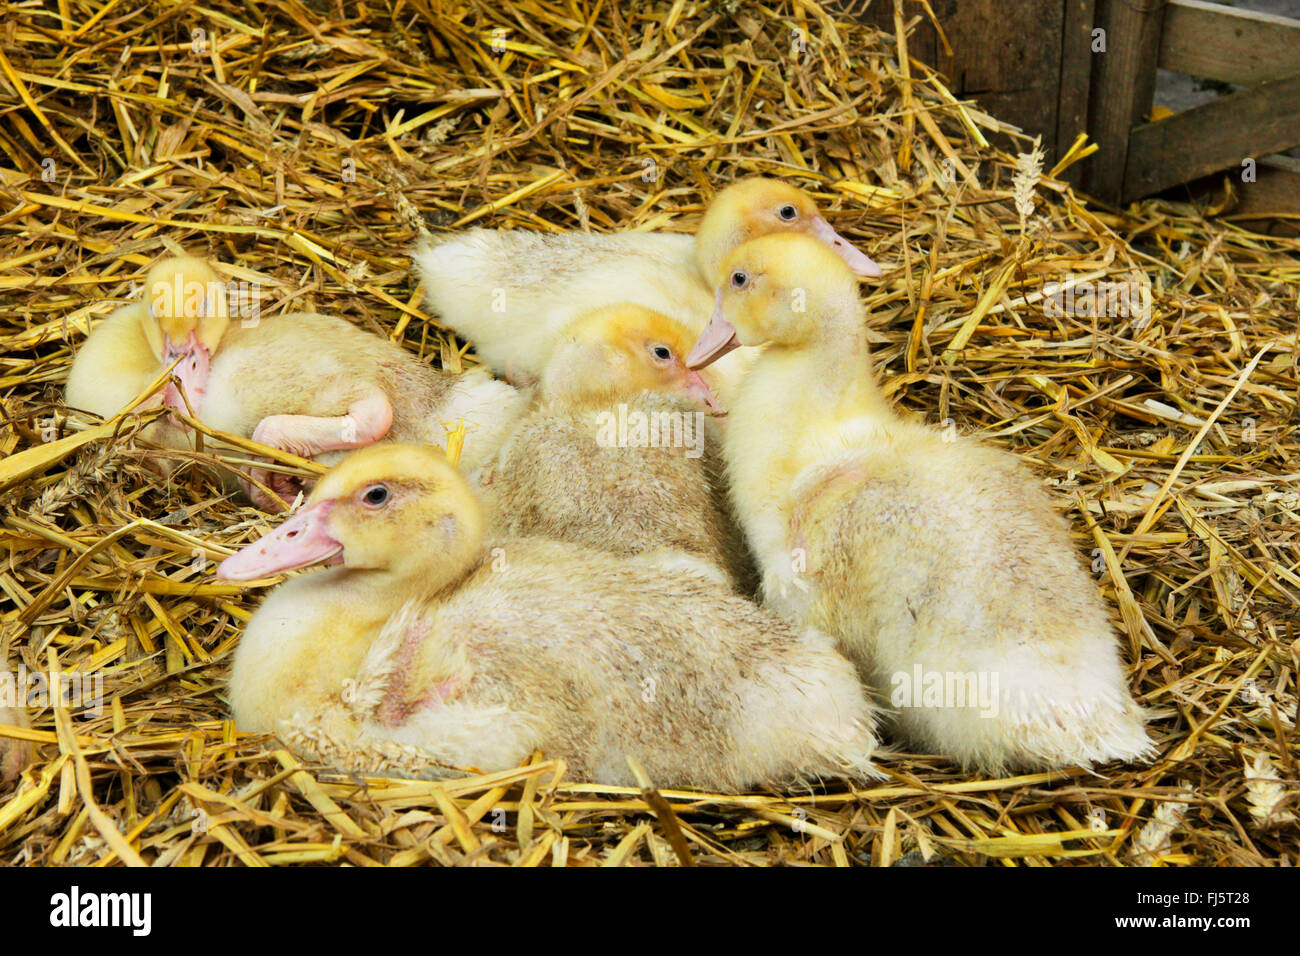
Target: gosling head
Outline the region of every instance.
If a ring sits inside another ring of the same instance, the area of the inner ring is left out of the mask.
[[[145,282],[146,309],[142,318],[144,333],[152,350],[165,368],[175,364],[173,373],[183,387],[191,405],[196,411],[206,391],[210,359],[227,328],[228,317],[224,284],[208,263],[200,258],[182,256],[161,260],[150,269]],[[176,385],[169,385],[163,401],[169,407],[184,410],[185,404]]]
[[[729,254],[741,245],[758,237],[771,234],[800,234],[813,237],[835,252],[857,276],[874,278],[882,275],[880,267],[838,233],[820,213],[814,201],[801,190],[780,181],[761,177],[751,177],[739,181],[720,192],[711,204],[696,233],[697,266],[707,282],[715,286],[720,281],[722,264]]]
[[[724,279],[718,291],[713,315],[688,356],[687,363],[691,369],[702,369],[737,347],[771,344],[796,348],[807,344],[820,334],[829,318],[858,310],[857,281],[845,262],[824,244],[804,235],[767,235],[748,243],[733,252],[724,263]]]
[[[632,304],[620,304],[589,311],[570,325],[562,342],[558,345],[542,377],[542,390],[545,395],[600,399],[628,397],[647,390],[671,394],[680,393],[716,411],[721,408],[701,374],[686,367],[686,358],[695,337],[679,322],[655,310]]]
[[[481,551],[484,521],[480,505],[462,477],[437,447],[382,442],[352,453],[319,480],[303,507],[274,531],[224,560],[216,571],[219,578],[234,581],[261,579],[286,571],[318,565],[341,565],[352,571],[370,573],[422,587],[436,588],[454,581],[468,571]]]

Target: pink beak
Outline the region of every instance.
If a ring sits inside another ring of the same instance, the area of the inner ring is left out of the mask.
[[[192,409],[196,413],[200,410],[206,391],[209,374],[209,352],[199,341],[195,332],[191,332],[189,339],[184,345],[177,346],[167,337],[162,357],[164,366],[169,366],[179,357],[180,361],[173,370],[173,374],[183,388]],[[179,411],[186,411],[186,405],[176,384],[170,382],[164,392],[164,405]]]
[[[882,270],[875,262],[841,236],[823,217],[818,216],[812,221],[813,234],[840,256],[857,276],[875,278],[882,276]]]
[[[735,328],[726,319],[722,312],[722,290],[718,290],[715,300],[715,309],[707,325],[695,343],[686,361],[687,367],[696,370],[709,366],[724,355],[740,346]]]
[[[244,581],[265,578],[282,572],[306,567],[324,562],[338,563],[342,561],[343,546],[328,533],[326,520],[334,501],[323,501],[300,510],[273,531],[227,558],[217,567],[217,578],[230,581]]]
[[[694,399],[704,404],[711,410],[717,412],[725,411],[715,397],[705,381],[698,371],[689,370],[687,374],[687,391]]]

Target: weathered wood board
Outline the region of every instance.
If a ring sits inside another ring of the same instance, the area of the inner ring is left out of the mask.
[[[1098,7],[1098,27],[1104,31],[1105,50],[1094,55],[1088,126],[1091,138],[1102,148],[1090,158],[1083,179],[1084,189],[1104,200],[1117,201],[1123,192],[1130,129],[1145,120],[1153,102],[1157,60],[1165,2],[1160,0],[1132,3],[1103,0]]]
[[[1173,0],[1167,6],[1159,55],[1159,67],[1204,78],[1246,85],[1277,79],[1300,71],[1300,21],[1244,9],[1237,9],[1199,0]]]
[[[1244,159],[1261,157],[1300,144],[1300,72],[1288,77],[1259,84],[1156,122],[1137,125],[1129,136],[1123,191],[1125,199],[1140,197],[1219,170],[1239,167]]]
[[[987,111],[1033,135],[1041,135],[1050,157],[1068,146],[1073,134],[1062,144],[1058,144],[1058,98],[1062,77],[1062,39],[1066,15],[1067,0],[935,0],[931,5],[953,50],[949,58],[925,16],[908,38],[909,55],[943,72],[951,81],[952,92],[959,97],[970,98]],[[889,33],[894,33],[893,4],[890,0],[875,0],[858,15]],[[908,20],[922,11],[919,4],[906,5]],[[1072,61],[1069,74],[1076,84],[1080,64]]]

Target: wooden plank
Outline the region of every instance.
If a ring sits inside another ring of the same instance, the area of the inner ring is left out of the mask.
[[[1171,0],[1166,10],[1159,59],[1159,67],[1204,78],[1246,85],[1278,79],[1300,71],[1300,20],[1255,11],[1236,9],[1198,0]]]
[[[996,0],[992,2],[958,3],[950,23],[942,21],[953,49],[955,94],[973,98],[982,109],[1034,136],[1040,136],[1048,157],[1057,158],[1056,132],[1064,7],[1062,0]]]
[[[1236,183],[1238,202],[1224,218],[1248,229],[1269,235],[1300,236],[1300,161],[1290,160],[1297,168],[1274,168],[1268,164],[1287,157],[1274,157],[1260,162],[1257,182],[1250,184]]]
[[[1105,201],[1117,202],[1124,191],[1124,180],[1131,129],[1145,119],[1153,103],[1157,60],[1165,0],[1097,0],[1097,24],[1104,30],[1105,52],[1094,53],[1089,130],[1100,151],[1090,158],[1083,177],[1085,190]]]
[[[919,5],[904,5],[904,23],[910,22],[918,17],[920,21],[908,35],[908,49],[912,57],[947,75],[951,75],[952,62],[942,55],[942,46],[929,19]],[[857,9],[864,0],[833,0],[827,6],[832,9],[838,8],[846,14],[877,27],[889,36],[894,33],[894,0],[869,0],[869,5],[862,9]],[[950,22],[956,7],[954,0],[940,0],[931,4],[934,14],[946,31],[951,29]]]
[[[951,60],[945,56],[921,4],[908,1],[902,5],[905,23],[921,14],[921,21],[908,38],[910,56],[944,73],[955,96],[974,100],[982,109],[1033,136],[1041,136],[1049,157],[1056,158],[1058,87],[1060,77],[1065,0],[932,0],[930,4],[945,32],[953,52]],[[893,33],[893,1],[876,0],[858,16],[888,33]]]
[[[1222,209],[1217,218],[1237,224],[1248,230],[1268,235],[1291,237],[1300,236],[1300,159],[1279,154],[1259,158],[1256,183],[1242,183],[1239,176],[1212,175],[1189,182],[1186,187],[1189,201],[1204,208]],[[1233,199],[1230,203],[1224,187],[1230,188]]]
[[[1059,159],[1062,152],[1067,149],[1077,135],[1087,131],[1089,94],[1092,69],[1091,34],[1095,21],[1095,0],[1064,0],[1060,79],[1055,140],[1057,147],[1052,159]],[[1076,164],[1063,173],[1067,180],[1078,186],[1083,167]]]
[[[1223,169],[1239,168],[1243,159],[1285,150],[1300,143],[1300,73],[1234,93],[1160,121],[1134,127],[1129,142],[1124,183],[1124,200],[1143,196]]]

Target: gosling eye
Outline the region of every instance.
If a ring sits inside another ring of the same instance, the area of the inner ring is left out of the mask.
[[[673,356],[672,350],[663,345],[655,345],[651,347],[652,356],[658,361],[665,362],[671,360]]]
[[[749,281],[749,276],[744,271],[738,270],[731,273],[730,282],[733,289],[740,290],[745,288]]]
[[[787,222],[793,222],[798,216],[798,209],[792,204],[786,204],[778,209],[778,214],[781,219]]]
[[[382,485],[376,485],[367,489],[362,497],[365,504],[376,507],[385,504],[388,500],[390,496],[389,489]]]

